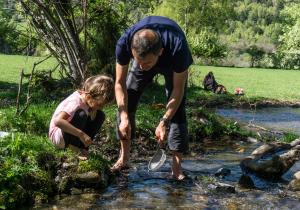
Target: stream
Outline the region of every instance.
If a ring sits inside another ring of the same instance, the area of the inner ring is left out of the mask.
[[[281,107],[279,108],[271,108],[251,109],[253,110],[247,109],[242,109],[238,108],[230,109],[216,109],[216,113],[221,116],[226,118],[230,118],[238,121],[242,121],[246,123],[252,123],[260,125],[270,129],[278,130],[279,131],[292,132],[296,134],[300,135],[300,108]]]
[[[300,209],[300,192],[292,192],[286,189],[288,182],[296,171],[300,170],[300,162],[296,163],[283,177],[282,181],[273,183],[258,178],[254,178],[256,189],[243,189],[237,184],[242,172],[239,166],[240,160],[251,153],[260,143],[253,144],[245,142],[239,142],[233,147],[221,146],[211,150],[205,155],[197,157],[189,157],[185,158],[182,165],[186,173],[192,179],[182,182],[177,182],[168,178],[170,170],[170,154],[163,167],[156,172],[148,172],[147,167],[147,162],[142,162],[132,163],[132,167],[126,175],[118,182],[110,186],[102,192],[98,193],[74,193],[74,195],[62,196],[54,202],[40,206],[36,206],[35,209],[171,209],[258,209]],[[228,184],[234,187],[235,193],[215,189],[214,184],[218,182]],[[231,173],[223,177],[216,177],[215,174],[219,168],[230,169]],[[207,184],[211,180],[213,184]]]
[[[186,174],[190,179],[183,182],[177,182],[169,178],[171,158],[169,153],[166,163],[156,172],[149,172],[147,169],[148,160],[152,157],[145,157],[145,161],[132,162],[131,167],[127,172],[119,177],[117,182],[111,185],[102,192],[84,193],[74,190],[73,195],[60,196],[49,204],[36,205],[33,209],[171,209],[228,209],[232,210],[241,209],[251,210],[272,209],[280,210],[285,209],[300,209],[300,191],[293,192],[288,190],[287,186],[294,173],[300,170],[300,160],[286,173],[282,176],[282,180],[275,182],[271,182],[256,177],[252,177],[255,185],[255,189],[246,189],[241,187],[238,183],[242,173],[239,163],[242,159],[250,154],[253,150],[261,145],[261,143],[237,142],[232,145],[225,144],[217,145],[218,141],[212,148],[206,148],[206,154],[196,154],[184,158],[182,165]],[[294,132],[300,135],[300,109],[284,108],[267,108],[261,110],[225,109],[216,109],[217,114],[227,118],[231,118],[239,121],[250,122],[271,128]],[[224,190],[216,187],[216,183],[227,184],[233,188],[233,191]],[[229,169],[230,173],[223,176],[215,176],[216,172],[222,168]]]

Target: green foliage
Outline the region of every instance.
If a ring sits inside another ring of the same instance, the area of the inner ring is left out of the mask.
[[[0,111],[0,116],[3,116],[0,120],[0,128],[4,130],[8,130],[9,131],[14,130],[19,132],[41,134],[46,134],[48,131],[50,121],[52,114],[54,110],[53,109],[54,105],[48,104],[44,104],[40,105],[32,105],[31,109],[30,109],[22,115],[21,116],[15,115],[15,108],[9,108],[4,110],[4,109]]]
[[[300,29],[300,4],[292,3],[287,5],[283,11],[282,9],[281,15],[284,22],[285,23],[284,32],[280,37],[280,43],[281,41],[280,50],[280,55],[278,56],[282,66],[286,68],[293,69],[300,69],[300,60],[299,62],[300,54],[300,35],[299,37]]]
[[[289,143],[293,141],[298,138],[299,138],[299,136],[293,133],[285,133],[282,139],[284,142]]]
[[[38,158],[45,153],[49,153],[55,156],[55,150],[53,145],[45,138],[36,136],[13,133],[12,135],[5,138],[0,139],[1,143],[0,152],[0,190],[1,188],[0,199],[4,201],[3,205],[7,208],[16,208],[16,204],[20,205],[32,203],[36,195],[41,195],[45,198],[54,191],[53,184],[48,173],[38,162]]]
[[[246,48],[246,52],[251,55],[251,67],[254,67],[256,62],[258,62],[263,57],[264,53],[263,49],[262,49],[255,45],[251,45],[247,50]]]
[[[220,136],[225,134],[230,135],[235,134],[239,131],[237,126],[229,123],[230,124],[225,124],[221,123],[220,119],[212,112],[206,109],[202,108],[194,109],[193,108],[188,110],[189,122],[188,121],[189,127],[190,141],[195,141],[193,142],[201,141],[204,137],[215,138],[213,139],[220,137]]]
[[[225,50],[225,46],[224,46],[219,42],[217,34],[213,33],[208,29],[204,29],[198,34],[193,34],[189,33],[188,39],[192,50],[192,54],[195,56],[207,58],[219,58],[224,56]]]
[[[106,170],[108,165],[108,161],[103,158],[103,157],[99,155],[92,154],[88,157],[90,158],[86,161],[80,161],[78,167],[78,172],[84,173],[85,172],[96,170],[100,172]]]

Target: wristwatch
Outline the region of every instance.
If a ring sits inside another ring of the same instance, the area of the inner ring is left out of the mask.
[[[160,119],[160,122],[163,122],[166,127],[169,127],[170,121],[168,118],[164,117]]]

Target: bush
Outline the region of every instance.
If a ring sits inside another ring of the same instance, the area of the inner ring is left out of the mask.
[[[49,140],[41,137],[24,135],[17,133],[0,140],[1,141],[0,154],[0,190],[1,188],[0,197],[0,207],[9,208],[15,208],[24,204],[32,204],[37,196],[41,197],[45,199],[54,192],[54,185],[51,180],[50,174],[39,164],[38,158],[46,153],[54,156],[57,155],[54,147]]]

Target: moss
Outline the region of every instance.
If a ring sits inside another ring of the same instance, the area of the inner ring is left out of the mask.
[[[89,171],[96,170],[100,172],[107,169],[108,167],[108,161],[104,159],[101,155],[91,154],[88,160],[86,161],[80,161],[78,165],[78,172],[81,173],[87,172]]]

